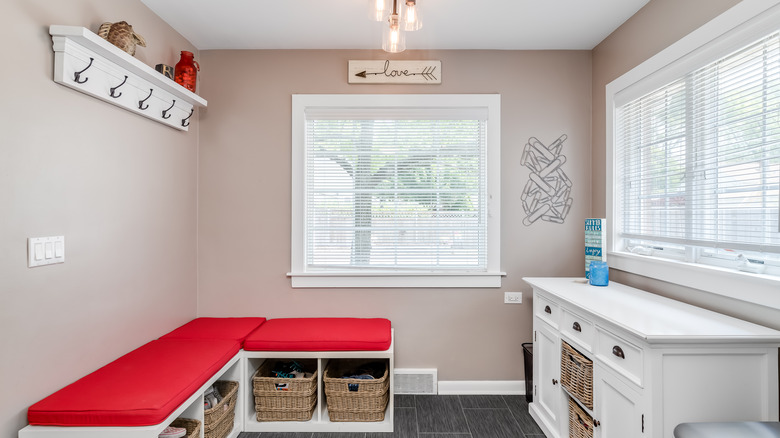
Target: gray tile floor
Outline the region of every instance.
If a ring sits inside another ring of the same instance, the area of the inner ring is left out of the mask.
[[[524,396],[478,395],[395,395],[394,433],[241,433],[238,438],[546,438],[538,427],[528,413],[528,406]]]

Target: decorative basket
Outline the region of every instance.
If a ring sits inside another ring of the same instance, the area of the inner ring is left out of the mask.
[[[325,393],[328,397],[346,394],[355,395],[355,394],[368,395],[366,394],[380,395],[386,392],[389,387],[388,370],[388,364],[384,360],[384,373],[381,378],[370,380],[342,378],[342,376],[351,371],[373,362],[379,362],[379,360],[331,360],[328,364],[324,372],[323,380],[325,388]]]
[[[227,415],[218,423],[215,426],[211,431],[206,431],[204,428],[204,438],[224,438],[228,436],[233,429],[235,416],[235,411],[230,411],[228,415]]]
[[[331,360],[324,372],[323,379],[328,410],[330,420],[336,422],[368,422],[383,421],[389,397],[388,361],[381,361],[384,368],[381,378],[371,379],[359,379],[343,378],[370,363],[381,362],[376,360]]]
[[[311,372],[311,377],[293,378],[271,377],[274,365],[279,361],[285,361],[285,359],[273,360],[267,359],[253,375],[253,394],[255,398],[255,406],[257,421],[307,421],[311,419],[317,402],[317,360],[298,360],[305,372]]]
[[[146,48],[145,39],[140,35],[135,33],[131,25],[124,21],[115,23],[105,22],[99,28],[97,35],[134,57],[136,50],[136,44]]]
[[[186,429],[186,433],[185,438],[199,438],[200,432],[201,422],[197,420],[193,419],[183,418],[176,418],[170,425],[174,427],[180,427]]]
[[[316,406],[316,397],[310,405],[304,409],[292,409],[286,408],[278,409],[260,408],[256,406],[256,417],[258,421],[308,421],[311,419]]]
[[[309,408],[312,404],[316,402],[317,397],[316,390],[316,385],[313,385],[309,393],[294,392],[288,391],[254,391],[255,399],[255,405],[257,409],[287,409],[304,410]]]
[[[343,397],[328,397],[328,411],[330,420],[334,422],[378,422],[384,420],[385,413],[385,409],[389,399],[389,392],[386,392],[380,396],[373,396],[352,398],[347,396]],[[357,406],[357,408],[343,409],[335,408],[342,405]],[[362,402],[365,406],[359,406]],[[333,401],[339,399],[338,403]]]
[[[223,398],[217,405],[204,411],[204,434],[205,438],[223,438],[232,431],[234,419],[238,387],[238,382],[230,381],[215,381],[215,388]]]
[[[593,409],[593,362],[579,352],[566,342],[562,340],[561,355],[561,384],[567,391],[589,409]]]
[[[569,398],[569,438],[593,438],[593,430],[594,426],[593,419],[571,398]]]
[[[265,360],[253,376],[253,392],[255,396],[265,395],[270,392],[298,393],[298,395],[308,396],[313,390],[316,391],[317,383],[317,367],[316,360],[297,360],[302,366],[305,371],[313,373],[310,378],[286,378],[272,377],[271,372],[277,360]]]

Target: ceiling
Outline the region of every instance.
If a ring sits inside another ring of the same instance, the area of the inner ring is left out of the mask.
[[[591,50],[650,0],[418,0],[424,25],[421,30],[407,33],[407,49],[416,49],[581,50]],[[368,0],[140,0],[200,50],[220,49],[380,49],[382,23],[368,20]]]

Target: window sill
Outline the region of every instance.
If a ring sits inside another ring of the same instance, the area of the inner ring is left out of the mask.
[[[723,268],[673,261],[650,256],[643,256],[619,252],[609,252],[607,258],[610,267],[623,271],[719,295],[780,310],[780,281],[777,277],[743,272]]]
[[[487,273],[449,273],[443,274],[422,273],[418,274],[406,273],[350,273],[288,273],[293,288],[497,288],[501,287],[501,279],[507,274],[503,272]]]

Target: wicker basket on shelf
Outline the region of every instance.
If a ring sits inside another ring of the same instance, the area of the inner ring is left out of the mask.
[[[594,423],[592,418],[571,398],[569,398],[569,438],[593,438],[593,433]]]
[[[329,417],[331,421],[341,421],[370,422],[383,421],[386,407],[389,399],[389,374],[387,361],[369,360],[333,360],[328,363],[323,376],[324,385]],[[371,363],[380,363],[384,368],[382,375],[373,379],[344,378]]]
[[[571,395],[575,397],[585,406],[589,409],[593,409],[593,362],[579,352],[566,342],[562,340],[561,353],[561,384]]]
[[[186,428],[186,433],[185,438],[199,438],[200,432],[201,422],[197,420],[193,419],[183,418],[176,418],[170,425],[174,427]]]
[[[308,377],[288,378],[272,376],[273,369],[278,362],[283,362],[288,360],[275,360],[269,359],[264,362],[253,376],[253,394],[255,398],[255,408],[258,421],[307,421],[311,419],[317,402],[317,360],[296,360],[305,372],[312,374]]]
[[[217,405],[204,411],[204,438],[223,438],[229,434],[232,430],[234,421],[238,387],[238,382],[230,381],[216,381],[215,388],[223,398]]]

